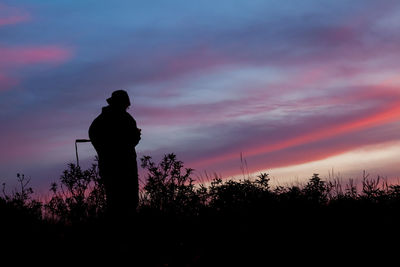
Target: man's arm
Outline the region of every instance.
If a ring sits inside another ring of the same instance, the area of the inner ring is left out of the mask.
[[[141,139],[141,128],[140,130],[137,126],[136,120],[133,117],[129,115],[128,135],[129,143],[133,145],[134,147],[138,144]]]
[[[135,124],[134,122],[134,130],[133,137],[134,135],[133,140],[134,146],[136,146],[139,142],[141,139],[141,129],[137,128],[136,122],[134,119]]]

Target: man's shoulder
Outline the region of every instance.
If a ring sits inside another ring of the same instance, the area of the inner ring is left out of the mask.
[[[136,123],[136,121],[130,113],[126,112],[124,112],[124,117],[128,120],[132,121]]]

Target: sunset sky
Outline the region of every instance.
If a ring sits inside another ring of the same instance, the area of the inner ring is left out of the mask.
[[[129,110],[142,130],[142,139],[137,148],[139,156],[149,155],[158,160],[164,154],[173,152],[199,175],[216,172],[226,178],[242,176],[240,154],[246,159],[249,173],[269,172],[277,184],[309,178],[315,171],[325,177],[332,169],[346,178],[361,176],[363,170],[392,179],[400,178],[400,1],[338,0],[317,1],[247,0],[190,1],[186,0],[154,1],[10,1],[0,2],[0,182],[13,183],[18,172],[31,177],[31,185],[46,191],[52,181],[56,181],[69,162],[75,162],[74,139],[88,137],[88,128],[113,90],[124,89],[130,94],[133,105]],[[88,166],[96,154],[90,144],[79,144],[79,153],[83,167]]]

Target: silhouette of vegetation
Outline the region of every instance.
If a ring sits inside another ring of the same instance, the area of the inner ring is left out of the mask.
[[[18,214],[27,218],[40,219],[42,215],[41,208],[42,210],[42,202],[35,200],[32,196],[34,192],[32,188],[28,186],[31,179],[24,176],[26,175],[17,173],[17,180],[19,187],[12,191],[12,193],[10,194],[6,192],[6,185],[4,182],[2,185],[2,197],[0,197],[0,204],[2,208],[14,213],[18,213]]]
[[[147,172],[147,181],[143,188],[140,200],[140,211],[150,210],[168,214],[176,214],[197,215],[199,211],[199,208],[205,205],[204,196],[204,187],[197,189],[195,188],[194,181],[190,176],[194,170],[186,167],[183,171],[183,162],[176,159],[176,155],[171,154],[165,155],[160,165],[156,165],[150,156],[145,156],[141,158],[141,165]]]
[[[306,253],[313,253],[312,260],[333,249],[348,250],[355,246],[365,249],[380,249],[391,240],[400,240],[397,231],[382,233],[383,229],[396,229],[400,221],[400,185],[390,184],[380,177],[373,179],[364,172],[360,185],[351,179],[345,185],[338,179],[325,180],[315,173],[304,185],[280,186],[271,187],[269,174],[263,173],[254,178],[250,177],[238,180],[215,177],[206,185],[198,182],[192,177],[193,169],[185,168],[183,162],[178,160],[175,154],[164,155],[160,163],[155,163],[150,156],[141,157],[141,165],[146,174],[145,182],[140,192],[140,199],[135,220],[132,224],[133,236],[121,234],[117,242],[107,238],[107,225],[103,221],[106,199],[96,163],[86,170],[72,164],[62,173],[59,183],[52,183],[50,187],[50,198],[45,201],[36,200],[28,178],[21,174],[16,175],[19,186],[8,194],[4,183],[0,200],[0,213],[3,219],[0,223],[5,238],[3,244],[8,248],[30,240],[39,244],[28,248],[38,254],[39,247],[56,257],[72,257],[85,256],[93,262],[94,257],[101,262],[105,257],[122,259],[126,257],[142,262],[140,266],[206,266],[216,263],[223,265],[230,263],[260,261],[268,257],[269,262],[283,251],[296,255],[298,261]],[[282,257],[278,261],[287,263],[289,259]]]
[[[55,182],[51,184],[50,190],[52,193],[51,199],[44,205],[48,217],[57,221],[73,223],[85,221],[98,218],[103,216],[105,208],[105,197],[104,188],[99,175],[97,165],[93,164],[91,168],[87,170],[83,170],[78,166],[71,163],[63,173],[60,178],[60,185]]]

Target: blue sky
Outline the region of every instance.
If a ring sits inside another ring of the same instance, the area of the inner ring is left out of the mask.
[[[18,171],[30,176],[34,184],[44,188],[52,181],[56,180],[67,163],[75,160],[73,140],[87,137],[87,129],[113,90],[126,89],[133,99],[133,107],[129,110],[143,130],[143,138],[137,149],[140,155],[151,155],[157,159],[166,153],[175,152],[189,167],[194,166],[200,174],[204,171],[221,173],[225,177],[240,174],[240,152],[246,157],[251,172],[270,170],[279,179],[280,171],[288,176],[309,175],[316,171],[323,172],[329,167],[343,170],[347,176],[362,172],[355,156],[354,162],[341,162],[339,156],[364,151],[382,156],[364,168],[389,177],[398,177],[398,162],[387,164],[390,152],[399,148],[400,98],[398,72],[400,67],[398,30],[400,22],[400,5],[394,1],[134,1],[3,1],[0,5],[0,117],[2,137],[0,144],[0,179],[10,184]],[[83,164],[91,162],[95,153],[90,146],[81,145],[80,151]],[[322,161],[321,168],[303,168],[305,164]]]

